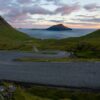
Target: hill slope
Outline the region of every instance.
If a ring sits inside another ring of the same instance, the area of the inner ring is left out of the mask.
[[[10,38],[12,40],[25,40],[29,38],[27,35],[20,32],[19,32],[12,27],[0,16],[0,40],[3,39],[7,38],[5,39],[9,38],[8,39]]]
[[[6,50],[11,49],[16,49],[20,47],[23,43],[23,42],[28,40],[31,38],[25,34],[18,31],[11,26],[0,16],[0,49],[8,49]]]
[[[97,30],[83,37],[88,38],[100,38],[100,29]]]
[[[88,57],[93,56],[94,58],[94,56],[98,57],[96,56],[100,57],[100,30],[98,30],[85,36],[80,37],[76,37],[64,39],[58,40],[44,40],[43,44],[41,48],[46,49],[53,49],[58,50],[56,49],[60,50],[63,50],[77,53],[79,55],[77,56]]]

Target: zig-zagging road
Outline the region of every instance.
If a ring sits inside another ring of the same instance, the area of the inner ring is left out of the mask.
[[[60,86],[80,87],[91,88],[95,88],[99,89],[100,87],[100,62],[69,62],[63,63],[55,62],[57,63],[51,62],[53,63],[47,62],[14,62],[9,59],[12,59],[14,57],[19,57],[20,55],[20,53],[17,53],[17,56],[14,51],[13,54],[10,52],[6,52],[6,51],[2,53],[0,53],[0,79],[10,80],[14,81],[29,82],[41,84],[51,85]],[[24,54],[23,52],[23,56],[27,56]],[[7,57],[9,58],[4,58]]]

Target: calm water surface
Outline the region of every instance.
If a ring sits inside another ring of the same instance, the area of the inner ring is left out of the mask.
[[[27,34],[32,37],[38,38],[41,39],[51,39],[49,38],[56,39],[61,39],[71,37],[79,37],[90,33],[96,30],[97,29],[76,29],[65,31],[51,31],[45,30],[41,29],[43,30],[37,29],[18,29],[18,30]]]

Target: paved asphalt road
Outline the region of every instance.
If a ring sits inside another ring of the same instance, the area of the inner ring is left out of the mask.
[[[41,63],[35,62],[13,62],[9,60],[6,60],[10,58],[3,59],[5,58],[3,53],[0,53],[0,79],[11,80],[25,82],[31,82],[41,84],[45,84],[61,86],[66,86],[79,87],[96,88],[100,88],[100,62],[71,62],[61,63],[39,62]],[[8,54],[9,56],[9,51]]]
[[[55,51],[54,50],[55,54],[44,54],[40,52],[38,53],[33,53],[29,52],[31,53],[27,52],[23,52],[13,51],[0,51],[0,61],[12,61],[14,59],[23,57],[27,57],[40,58],[52,58],[50,59],[54,58],[58,58],[69,57],[70,55],[70,53],[63,51]],[[48,52],[49,52],[49,51],[48,50]]]

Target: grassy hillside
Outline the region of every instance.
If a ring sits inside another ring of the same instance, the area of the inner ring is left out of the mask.
[[[56,49],[57,48],[63,50],[71,50],[71,47],[72,49],[75,45],[75,48],[77,44],[82,43],[90,43],[92,45],[100,45],[100,41],[99,43],[100,37],[100,30],[98,30],[85,36],[80,37],[76,37],[64,39],[58,40],[52,39],[48,39],[43,41],[43,45],[46,45],[42,47],[44,47],[44,49],[47,48]]]
[[[57,40],[44,40],[41,46],[42,49],[56,49],[54,50],[58,49],[61,50],[70,51],[74,52],[74,53],[78,55],[76,56],[85,57],[92,57],[93,55],[93,58],[95,54],[96,57],[100,57],[100,30],[98,30],[94,32],[82,37],[77,37],[65,39]]]
[[[33,39],[31,38],[27,35],[23,33],[18,31],[11,26],[0,16],[0,49],[4,49],[8,50],[15,49],[21,49],[25,50],[26,48],[26,50],[32,48],[32,46],[33,44],[30,45],[29,43],[32,39],[32,43],[34,43],[36,39]]]
[[[1,17],[0,18],[0,40],[6,39],[10,39],[9,38],[14,41],[15,40],[21,40],[19,41],[25,40],[29,38],[27,35],[20,32],[19,32],[13,28]]]
[[[89,34],[83,37],[88,38],[100,38],[100,29],[96,30],[96,31]]]

